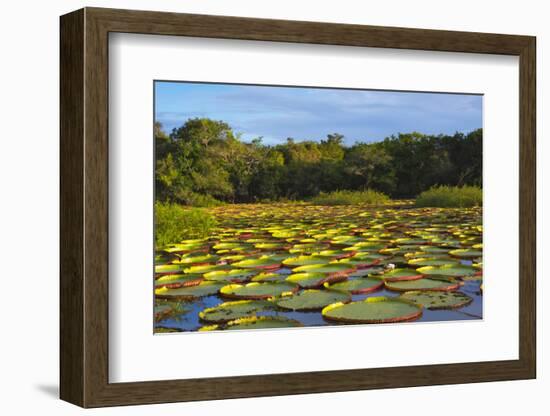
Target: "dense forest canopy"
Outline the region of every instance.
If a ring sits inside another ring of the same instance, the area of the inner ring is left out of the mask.
[[[156,180],[156,200],[194,205],[202,198],[241,203],[285,200],[305,200],[325,191],[374,189],[396,198],[411,198],[435,185],[449,185],[454,186],[473,185],[482,186],[482,128],[466,134],[457,132],[453,135],[426,135],[416,132],[388,137],[378,142],[359,142],[347,147],[341,134],[334,133],[319,141],[296,141],[289,137],[284,144],[265,145],[260,138],[247,142],[242,141],[226,122],[193,117],[167,135],[159,122],[155,124]]]

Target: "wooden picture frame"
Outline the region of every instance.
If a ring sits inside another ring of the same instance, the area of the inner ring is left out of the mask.
[[[62,399],[83,407],[93,407],[327,392],[536,378],[536,308],[535,283],[536,213],[535,144],[536,112],[535,65],[536,42],[534,37],[523,36],[276,20],[92,8],[86,8],[62,16],[60,21],[61,37],[61,154],[60,333],[60,395]],[[348,370],[124,383],[109,383],[108,372],[108,68],[108,36],[110,32],[286,42],[509,55],[518,56],[520,69],[519,114],[520,124],[519,249],[519,359],[515,360]]]

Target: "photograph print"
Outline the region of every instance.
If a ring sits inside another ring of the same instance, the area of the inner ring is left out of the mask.
[[[154,333],[219,331],[468,320],[483,320],[482,202],[482,157],[483,95],[469,94],[169,81],[154,81],[155,200],[154,205]]]

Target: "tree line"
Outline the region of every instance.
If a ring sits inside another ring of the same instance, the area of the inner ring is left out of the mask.
[[[241,203],[284,200],[306,200],[325,191],[374,189],[395,198],[411,198],[435,185],[463,186],[468,185],[482,186],[482,128],[466,134],[458,132],[453,135],[427,135],[416,132],[394,135],[377,142],[357,142],[349,147],[344,144],[344,136],[334,133],[319,141],[298,141],[288,137],[285,143],[274,145],[263,144],[261,137],[245,143],[227,123],[206,118],[191,118],[167,135],[158,121],[154,129],[156,167],[155,182],[157,200],[192,205],[207,205],[217,201]]]

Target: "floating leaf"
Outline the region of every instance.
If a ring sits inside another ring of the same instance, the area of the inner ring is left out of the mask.
[[[174,264],[165,264],[161,265],[156,265],[155,268],[155,273],[158,274],[177,274],[182,272],[182,269],[180,265]]]
[[[304,290],[292,295],[282,297],[276,301],[278,306],[285,309],[296,310],[312,310],[321,309],[330,304],[337,302],[345,303],[351,301],[350,295],[343,292],[331,290],[315,290]]]
[[[297,284],[303,288],[316,288],[321,286],[327,282],[333,282],[345,279],[347,277],[344,275],[339,275],[311,272],[305,272],[293,274],[287,277],[286,281]]]
[[[353,294],[370,293],[376,291],[380,289],[384,286],[384,281],[380,279],[372,277],[362,278],[352,279],[341,282],[330,284],[325,285],[327,288],[344,291],[347,291]]]
[[[439,309],[454,309],[466,306],[471,303],[473,299],[465,294],[460,292],[423,291],[410,291],[402,294],[399,298],[408,300],[413,302],[428,309],[436,310]]]
[[[224,285],[224,283],[216,282],[211,282],[205,281],[198,285],[187,287],[175,288],[177,289],[160,288],[155,290],[155,293],[158,298],[167,299],[189,299],[212,295],[216,294]]]
[[[290,266],[301,266],[306,265],[323,264],[327,264],[329,261],[325,257],[317,256],[300,256],[288,258],[283,261],[283,265]]]
[[[422,313],[422,309],[413,303],[396,298],[382,297],[370,297],[363,301],[353,302],[347,304],[341,303],[337,303],[327,306],[322,310],[322,314],[325,319],[341,322],[354,323],[365,323],[369,324],[376,323],[389,323],[410,321],[418,319]]]
[[[203,275],[204,279],[211,281],[219,281],[242,282],[246,281],[250,278],[256,274],[256,272],[248,270],[233,269],[231,270],[219,270],[206,273]]]
[[[162,276],[155,280],[155,288],[165,287],[170,288],[174,288],[188,286],[192,286],[200,284],[204,280],[200,274],[168,274]]]
[[[458,264],[457,260],[447,257],[433,257],[429,258],[417,258],[409,260],[408,263],[413,266],[438,266],[450,264]]]
[[[247,268],[262,269],[267,270],[276,269],[281,267],[281,262],[277,260],[266,257],[261,257],[263,258],[243,260],[232,264],[232,266],[240,268]]]
[[[451,250],[449,253],[450,255],[461,258],[476,258],[482,256],[482,252],[481,250],[471,249],[459,249],[455,250]]]
[[[424,275],[431,276],[443,276],[456,277],[471,276],[481,272],[474,267],[460,264],[456,264],[454,265],[432,266],[422,267],[417,269],[417,273],[418,272]]]
[[[328,274],[332,276],[346,276],[357,269],[353,266],[340,263],[329,263],[331,264],[311,265],[301,266],[294,269],[293,270],[294,273],[299,273],[304,272],[308,273],[312,272],[319,273],[324,273]]]
[[[224,296],[232,298],[243,299],[266,299],[280,295],[287,292],[293,293],[299,290],[298,286],[287,282],[252,282],[245,285],[235,284],[227,285],[220,289],[220,293]]]
[[[385,271],[381,276],[383,279],[389,282],[401,281],[410,280],[414,280],[422,278],[423,276],[418,270],[402,268],[396,268],[396,269]]]
[[[241,300],[237,301],[225,302],[217,306],[203,310],[199,314],[200,319],[206,322],[211,322],[215,323],[226,322],[245,317],[256,315],[258,313],[275,308],[274,303],[268,301],[254,300]]]
[[[438,291],[452,291],[457,289],[461,285],[457,281],[450,279],[445,280],[441,279],[425,278],[421,278],[421,279],[405,281],[390,282],[386,281],[384,286],[389,290],[402,292],[409,291],[423,291],[427,290]]]

